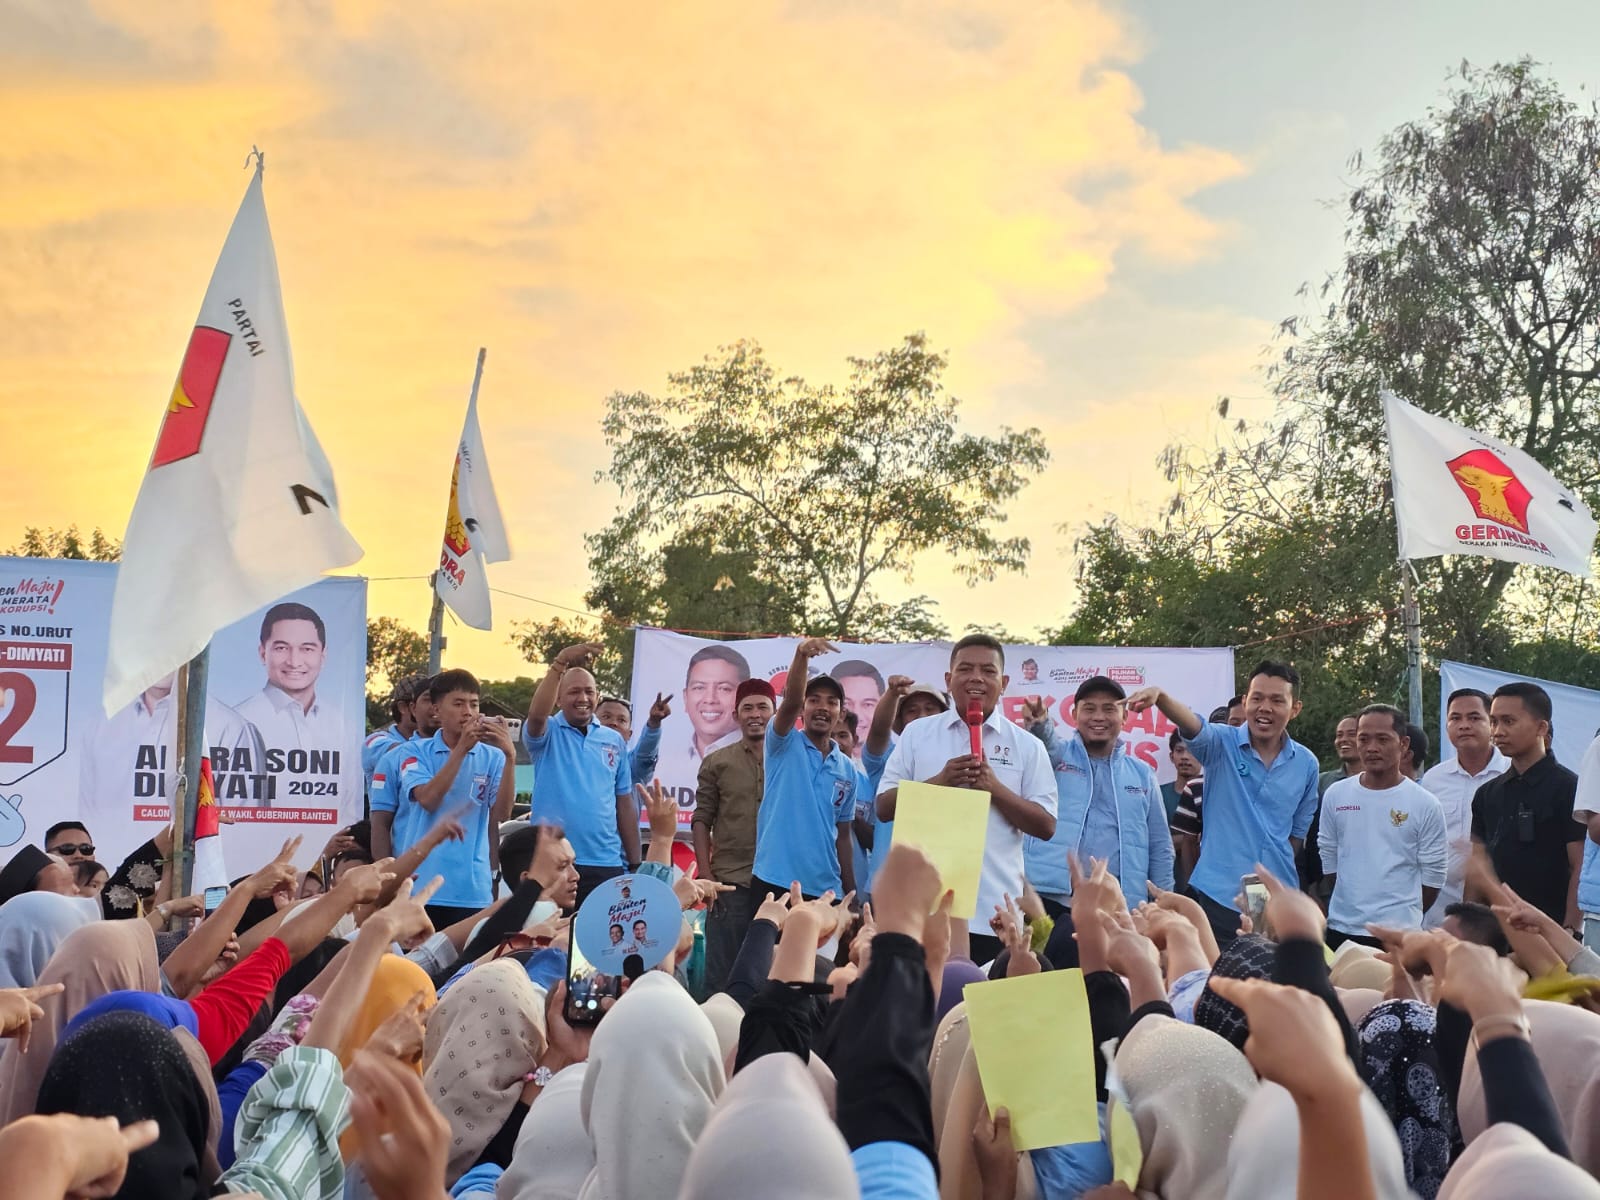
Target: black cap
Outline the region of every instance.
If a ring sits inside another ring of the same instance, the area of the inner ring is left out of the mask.
[[[1096,675],[1085,680],[1078,686],[1074,698],[1075,704],[1088,695],[1109,694],[1120,700],[1126,699],[1126,693],[1123,687],[1114,680],[1104,675]]]
[[[809,679],[805,687],[804,694],[808,696],[815,691],[822,690],[830,691],[843,703],[845,699],[845,693],[841,684],[829,674],[819,674]]]

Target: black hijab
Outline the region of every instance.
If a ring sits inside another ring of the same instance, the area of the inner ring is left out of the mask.
[[[32,845],[23,845],[0,872],[0,904],[21,894],[34,890],[36,876],[53,860],[41,849]]]
[[[195,1066],[173,1032],[144,1014],[122,1011],[96,1017],[55,1049],[41,1083],[36,1111],[41,1114],[70,1113],[90,1117],[114,1116],[123,1124],[153,1118],[161,1126],[158,1141],[130,1156],[125,1182],[115,1196],[120,1200],[198,1200],[207,1196],[216,1177],[214,1153],[209,1168],[206,1162],[211,1119],[210,1102],[195,1073]]]

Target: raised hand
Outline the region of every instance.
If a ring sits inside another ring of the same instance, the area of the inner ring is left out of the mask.
[[[360,1159],[367,1179],[382,1200],[438,1200],[442,1195],[450,1141],[450,1126],[428,1097],[418,1074],[392,1059],[366,1051],[359,1051],[343,1078],[351,1090],[350,1115],[360,1140]]]
[[[1284,1087],[1298,1101],[1328,1098],[1349,1101],[1363,1085],[1346,1053],[1338,1026],[1324,1001],[1310,992],[1257,979],[1236,979],[1212,975],[1208,986],[1244,1011],[1249,1030],[1244,1053],[1261,1076]]]
[[[20,1051],[26,1051],[30,1041],[32,1022],[43,1019],[45,1014],[38,1001],[63,992],[65,984],[57,983],[23,988],[0,989],[0,1038],[16,1038]]]
[[[472,801],[467,801],[453,808],[428,830],[421,840],[436,846],[448,840],[464,840],[467,834],[464,820],[476,806]]]
[[[1025,697],[1023,710],[1025,718],[1024,725],[1031,727],[1049,722],[1051,718],[1049,708],[1042,697],[1036,696]]]
[[[1126,702],[1128,713],[1139,713],[1159,704],[1163,689],[1153,686],[1140,689],[1129,696]]]
[[[791,893],[785,892],[774,896],[770,896],[759,906],[754,919],[769,921],[781,931],[786,921],[790,911]]]
[[[923,850],[901,842],[895,842],[881,867],[873,891],[877,930],[882,933],[903,933],[921,941],[928,921],[943,891],[938,869]]]
[[[884,696],[880,703],[895,701],[906,695],[914,685],[912,677],[904,675],[889,675],[887,682]]]
[[[652,727],[659,727],[664,720],[671,715],[671,699],[663,694],[659,693],[649,709],[647,723]]]
[[[554,662],[565,669],[580,668],[587,668],[604,653],[603,645],[596,643],[579,643],[565,648],[556,655]]]
[[[1000,1106],[993,1114],[992,1119],[986,1108],[980,1110],[972,1136],[972,1145],[978,1167],[983,1197],[1015,1196],[1019,1166],[1011,1128],[1010,1114],[1006,1108]]]
[[[292,862],[304,839],[298,835],[288,839],[274,858],[251,875],[245,884],[254,898],[265,898],[280,889],[293,892],[298,876]]]
[[[1261,864],[1257,864],[1256,873],[1268,891],[1268,900],[1263,913],[1267,927],[1279,941],[1295,939],[1322,941],[1325,924],[1325,918],[1320,907],[1310,896],[1296,888],[1289,888]]]
[[[1021,912],[1009,894],[1004,897],[1004,907],[995,905],[995,914],[990,923],[991,928],[1009,954],[1006,974],[1007,978],[1039,973],[1041,969],[1041,964],[1031,948],[1031,938]]]
[[[810,659],[826,653],[837,653],[839,648],[826,638],[812,637],[801,641],[794,652],[797,658]]]
[[[375,1029],[366,1044],[365,1049],[388,1057],[402,1063],[413,1064],[420,1060],[423,1052],[426,1027],[425,1006],[428,994],[420,989]]]
[[[371,904],[377,900],[382,893],[384,886],[394,878],[392,867],[395,860],[391,857],[353,868],[344,874],[333,890],[342,892],[352,906]]]
[[[658,838],[670,842],[677,835],[678,807],[675,799],[665,794],[661,781],[657,777],[648,788],[643,783],[635,784],[635,792],[647,814],[653,845]]]

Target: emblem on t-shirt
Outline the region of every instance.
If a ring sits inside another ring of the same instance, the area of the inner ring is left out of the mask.
[[[990,750],[988,754],[989,760],[1007,767],[1014,765],[1011,755],[1011,748],[997,743]]]
[[[614,771],[617,765],[619,754],[618,748],[613,745],[608,745],[603,748],[603,754],[608,770]]]
[[[1409,813],[1399,810],[1391,809],[1390,814],[1391,821],[1394,826],[1398,827],[1403,825],[1409,817]]]

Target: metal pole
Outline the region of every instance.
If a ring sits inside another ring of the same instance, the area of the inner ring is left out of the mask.
[[[179,868],[173,892],[174,898],[185,897],[191,893],[193,878],[193,851],[197,806],[189,800],[198,795],[201,763],[206,754],[204,713],[206,704],[209,645],[178,671],[177,686],[178,693],[176,750],[179,756],[179,775],[171,808],[173,831],[173,855]]]
[[[1421,660],[1420,617],[1415,591],[1413,571],[1408,560],[1401,560],[1403,580],[1403,606],[1406,643],[1410,721],[1420,727],[1423,719]]]
[[[429,676],[438,674],[441,669],[442,650],[445,644],[443,633],[443,601],[437,590],[437,572],[430,577],[430,587],[432,591],[432,601],[429,620]]]

